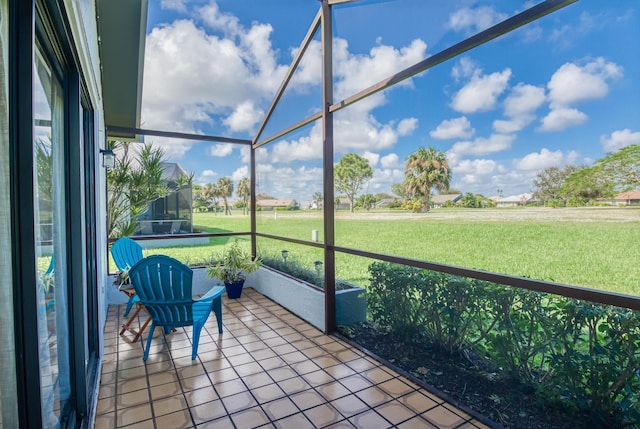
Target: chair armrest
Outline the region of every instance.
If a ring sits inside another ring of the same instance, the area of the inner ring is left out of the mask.
[[[200,298],[196,300],[193,301],[196,302],[200,302],[211,301],[216,298],[220,296],[224,290],[224,286],[214,286],[203,296]]]

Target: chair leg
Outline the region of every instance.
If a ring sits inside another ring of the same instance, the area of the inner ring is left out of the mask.
[[[155,323],[152,323],[150,328],[149,331],[147,342],[145,348],[143,357],[143,361],[146,361],[148,357],[151,343],[155,327]]]
[[[192,356],[192,360],[195,360],[197,356],[197,352],[199,344],[200,334],[206,320],[206,318],[204,321],[200,322],[194,322],[193,327],[193,335]]]
[[[217,321],[219,334],[223,332],[222,317],[222,301],[221,296],[219,296],[213,300],[213,309],[215,313]]]
[[[134,303],[134,300],[132,296],[128,301],[126,307],[124,315],[124,317],[127,317]]]

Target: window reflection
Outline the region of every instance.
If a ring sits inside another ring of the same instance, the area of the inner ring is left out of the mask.
[[[36,248],[38,276],[38,314],[37,321],[38,327],[42,414],[43,427],[58,427],[61,411],[70,396],[70,386],[67,305],[67,282],[65,269],[66,263],[65,243],[66,239],[65,217],[64,154],[63,105],[62,85],[53,73],[50,65],[38,49],[36,55],[34,81],[35,116],[33,149],[35,158],[34,170],[35,190],[34,200]]]

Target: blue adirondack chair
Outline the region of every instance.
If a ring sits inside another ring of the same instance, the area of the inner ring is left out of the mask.
[[[111,248],[111,253],[117,268],[121,272],[130,268],[143,258],[142,247],[135,241],[127,237],[122,237],[115,242]],[[127,317],[132,307],[138,300],[137,296],[133,295],[127,303],[124,316]]]
[[[218,327],[218,332],[222,334],[222,303],[221,296],[224,290],[224,286],[216,286],[211,289],[200,299],[192,299],[192,282],[193,272],[191,268],[175,259],[164,255],[153,255],[143,259],[133,266],[129,271],[131,282],[141,302],[151,316],[152,322],[144,352],[143,361],[147,360],[155,326],[163,327],[166,334],[171,329],[176,327],[193,326],[192,353],[192,359],[196,358],[201,331],[211,311],[215,311]]]

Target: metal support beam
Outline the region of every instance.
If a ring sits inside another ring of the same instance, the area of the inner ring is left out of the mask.
[[[332,46],[332,25],[331,8],[328,0],[323,0],[321,8],[322,24],[322,57],[323,77],[322,81],[323,101],[323,110],[322,114],[323,124],[323,160],[324,222],[325,253],[324,257],[325,277],[324,287],[325,299],[325,333],[329,334],[336,330],[335,268],[335,254],[334,247],[335,243],[334,228],[334,183],[333,154],[334,150],[333,131],[333,115],[330,110],[333,100]]]

